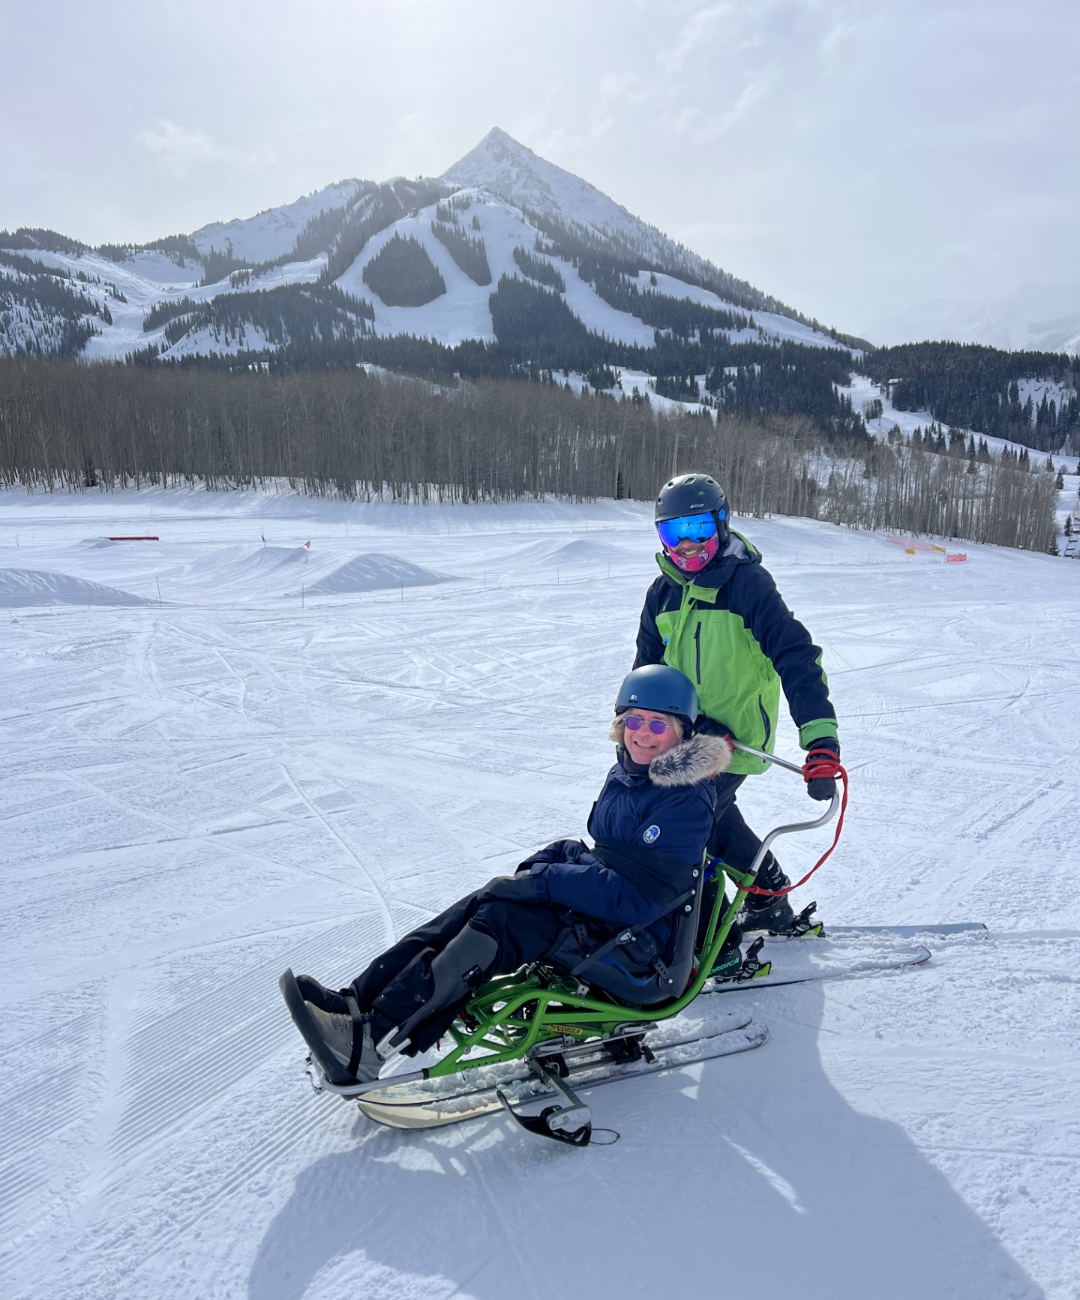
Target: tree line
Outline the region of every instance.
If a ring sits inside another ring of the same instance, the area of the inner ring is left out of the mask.
[[[874,350],[866,356],[862,368],[886,390],[894,406],[903,410],[926,410],[944,424],[959,425],[1050,452],[1067,445],[1080,452],[1080,357],[1033,351],[1009,352],[981,345],[941,342],[902,345]],[[1060,385],[1059,399],[1044,393],[1037,405],[1030,394],[1022,399],[1021,382],[1034,379]]]
[[[462,231],[457,223],[445,223],[441,221],[433,221],[431,225],[432,232],[447,249],[453,259],[462,271],[479,286],[485,286],[491,283],[492,277],[485,244],[481,237],[470,237]]]
[[[421,306],[446,293],[445,281],[421,243],[413,236],[403,237],[396,232],[365,266],[362,275],[364,282],[389,306]]]
[[[258,488],[278,479],[312,495],[404,501],[495,501],[554,496],[576,500],[609,497],[648,500],[669,475],[698,467],[719,477],[739,513],[800,515],[858,527],[906,529],[1039,550],[1049,549],[1054,538],[1056,493],[1053,475],[997,460],[970,473],[965,459],[881,442],[840,455],[807,416],[761,420],[740,414],[660,410],[646,399],[624,400],[549,384],[494,380],[438,385],[353,370],[274,374],[177,367],[146,367],[9,357],[0,361],[0,483],[49,490],[206,484],[211,489]]]

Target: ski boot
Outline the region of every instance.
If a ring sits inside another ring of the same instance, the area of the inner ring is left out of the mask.
[[[741,947],[742,935],[739,923],[734,921],[715,961],[708,977],[723,980],[733,978],[742,967],[743,957]]]
[[[734,924],[718,955],[717,959],[710,973],[710,978],[722,982],[745,983],[771,974],[771,961],[760,961],[759,954],[764,944],[764,936],[759,936],[752,941],[744,955],[741,948],[742,935],[738,926]]]
[[[805,935],[820,936],[823,932],[823,925],[812,918],[817,903],[811,903],[798,914],[794,913],[787,894],[773,897],[748,894],[739,918],[745,931],[765,930],[774,935],[793,937]],[[755,881],[757,886],[771,890],[787,889],[791,883],[771,852],[766,855]]]
[[[312,1057],[326,1078],[335,1085],[369,1082],[377,1078],[384,1060],[374,1044],[371,1013],[361,1013],[354,997],[327,989],[310,976],[294,977],[291,970],[286,970],[278,983],[294,1023],[306,1042]]]

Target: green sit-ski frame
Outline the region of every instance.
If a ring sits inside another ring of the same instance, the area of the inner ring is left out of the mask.
[[[646,1007],[626,1005],[600,991],[590,992],[582,982],[543,965],[531,968],[523,980],[520,972],[495,978],[481,988],[449,1030],[455,1046],[426,1072],[428,1078],[445,1077],[473,1067],[488,1066],[518,1059],[549,1038],[581,1040],[616,1037],[638,1023],[648,1024],[674,1017],[692,1003],[705,984],[757,872],[742,874],[716,859],[709,863],[721,869],[736,885],[735,896],[725,909],[725,891],[718,888],[697,968],[689,985],[678,998]]]
[[[816,829],[832,819],[841,803],[835,794],[826,812],[815,820],[776,827],[765,837],[748,872],[742,873],[716,858],[705,864],[722,872],[735,885],[733,900],[725,906],[726,890],[718,887],[697,965],[689,984],[677,998],[645,1007],[624,1003],[600,990],[592,991],[586,983],[542,963],[490,980],[480,988],[448,1030],[453,1046],[433,1065],[418,1071],[355,1084],[335,1085],[323,1079],[324,1088],[344,1096],[354,1096],[419,1079],[436,1079],[520,1059],[554,1038],[561,1043],[639,1036],[648,1025],[675,1017],[693,1002],[708,980],[733,923],[773,842],[781,835]],[[802,776],[800,766],[735,742],[737,747]],[[700,876],[702,888],[708,872]]]

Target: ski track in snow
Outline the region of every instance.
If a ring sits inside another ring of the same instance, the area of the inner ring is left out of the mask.
[[[0,592],[2,965],[0,1157],[0,1290],[12,1300],[243,1297],[249,1300],[620,1295],[733,1293],[950,1300],[1078,1300],[1080,1192],[1080,903],[1075,901],[1080,565],[974,545],[964,566],[904,553],[881,537],[799,520],[743,521],[790,603],[824,647],[853,791],[843,845],[806,893],[835,924],[984,919],[991,934],[935,939],[929,966],[879,979],[726,994],[772,1028],[764,1049],[597,1092],[594,1117],[624,1135],[617,1147],[574,1152],[528,1137],[499,1115],[416,1136],[378,1129],[336,1099],[312,1096],[301,1076],[302,1049],[275,988],[285,964],[337,983],[352,977],[387,941],[556,836],[580,834],[611,757],[605,726],[653,568],[648,508],[629,503],[423,508],[315,502],[283,494],[128,493],[51,498],[0,492],[0,568],[21,575]],[[750,782],[740,802],[758,828],[806,810],[797,782],[778,771]],[[797,870],[817,846],[788,841],[781,859]],[[97,544],[108,534],[159,534],[160,543]],[[795,751],[794,727],[782,722],[780,751]],[[715,1223],[747,1236],[739,1252]]]

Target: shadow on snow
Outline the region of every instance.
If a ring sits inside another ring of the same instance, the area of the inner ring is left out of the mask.
[[[460,1295],[482,1300],[550,1296],[571,1300],[619,1295],[742,1295],[754,1300],[790,1295],[813,1300],[1037,1300],[1045,1294],[898,1125],[854,1110],[826,1077],[817,1046],[825,996],[821,984],[746,995],[761,1019],[774,1010],[772,1041],[757,1052],[706,1063],[699,1075],[680,1072],[605,1088],[593,1093],[594,1122],[622,1130],[623,1140],[611,1148],[570,1149],[529,1137],[502,1115],[424,1134],[393,1133],[357,1119],[355,1149],[318,1160],[304,1171],[261,1242],[249,1278],[249,1300],[352,1295],[378,1300],[421,1294],[427,1300]]]

